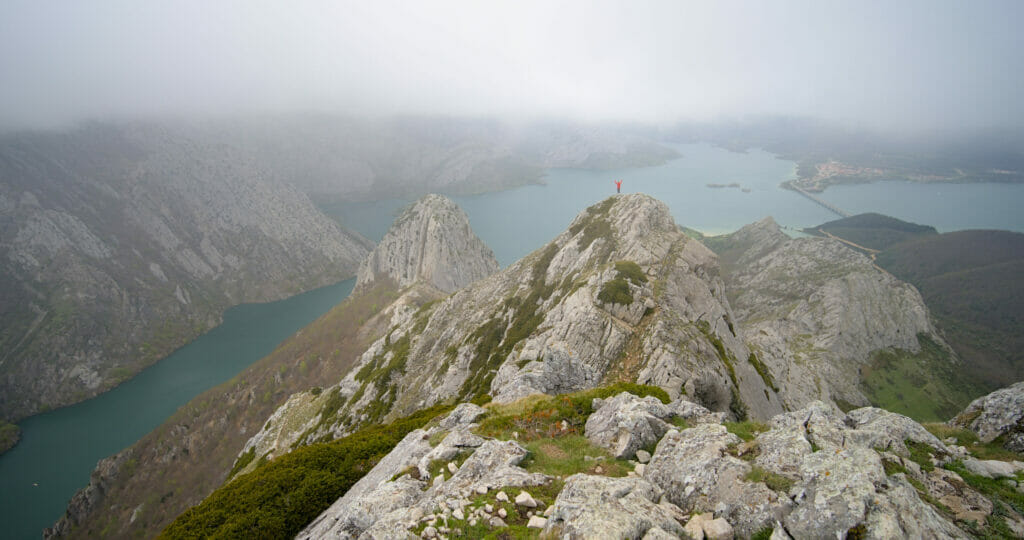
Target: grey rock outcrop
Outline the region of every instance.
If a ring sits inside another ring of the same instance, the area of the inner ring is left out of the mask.
[[[543,533],[554,537],[585,538],[645,538],[654,529],[673,534],[672,538],[677,538],[684,532],[680,522],[687,516],[679,508],[670,503],[661,503],[661,490],[645,480],[637,478],[610,478],[592,475],[576,474],[567,479],[553,506],[553,510]]]
[[[116,478],[122,465],[133,457],[133,453],[130,448],[100,461],[90,476],[90,480],[87,487],[75,493],[68,505],[66,511],[55,523],[53,527],[44,529],[43,537],[47,539],[67,537],[83,517],[96,510],[102,503],[108,488]]]
[[[682,431],[669,431],[659,443],[644,473],[644,478],[664,490],[666,499],[679,507],[685,512],[713,512],[726,518],[743,535],[750,535],[782,518],[790,506],[789,499],[769,489],[764,484],[743,481],[751,469],[751,464],[730,455],[726,450],[741,443],[739,438],[728,432],[724,426],[715,424],[704,424]]]
[[[363,289],[382,277],[393,280],[401,289],[418,282],[429,284],[446,293],[450,293],[497,271],[499,266],[491,250],[472,232],[467,215],[451,200],[439,195],[427,195],[414,203],[401,214],[375,249],[360,265],[356,288]]]
[[[890,452],[873,445],[905,436],[930,445],[939,442],[929,435],[921,436],[913,421],[891,413],[881,414],[874,409],[855,410],[848,416],[819,401],[804,409],[773,417],[769,429],[745,444],[720,425],[706,424],[680,431],[669,431],[659,444],[643,477],[664,490],[666,499],[678,505],[684,512],[711,512],[729,522],[742,538],[780,523],[793,538],[841,537],[857,526],[870,538],[914,537],[963,538],[968,536],[923,499],[903,473],[887,474],[882,460],[902,462],[921,485],[936,484],[925,495],[944,497],[965,516],[985,516],[991,509],[951,473],[926,473],[905,457],[907,448],[889,443]],[[946,451],[941,443],[931,449],[940,462]],[[752,464],[733,456],[753,455]],[[769,489],[765,482],[772,481],[776,487]]]
[[[975,432],[982,442],[990,442],[1001,436],[1005,437],[1004,446],[1008,449],[1018,452],[1024,452],[1024,382],[1019,382],[1008,387],[997,390],[972,402],[958,415],[950,421],[951,425],[967,428]]]
[[[527,454],[526,450],[513,441],[483,440],[468,432],[482,410],[474,405],[462,404],[437,426],[410,432],[397,446],[346,493],[299,533],[298,538],[408,538],[408,529],[416,525],[423,516],[448,509],[445,515],[465,520],[464,507],[469,495],[499,488],[544,485],[551,479],[542,474],[528,472],[517,466]],[[456,469],[448,478],[443,471],[427,471],[427,465],[436,459],[452,459],[464,451],[471,455],[457,468],[450,461],[446,470]],[[449,432],[437,447],[430,447],[429,438]]]
[[[626,391],[607,399],[594,399],[593,405],[594,411],[589,417],[585,425],[585,435],[593,444],[605,448],[616,458],[625,459],[632,458],[642,448],[654,445],[672,426],[668,423],[674,416],[697,423],[704,421],[722,421],[724,415],[716,415],[699,405],[680,399],[667,405],[656,398],[649,396],[640,398]]]

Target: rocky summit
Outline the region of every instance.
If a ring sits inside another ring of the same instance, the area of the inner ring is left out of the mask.
[[[497,271],[499,266],[493,252],[472,232],[467,215],[451,199],[438,195],[429,195],[420,199],[403,211],[378,245],[359,267],[356,290],[364,290],[380,279],[392,279],[401,289],[416,283],[431,285],[445,293],[450,293]]]

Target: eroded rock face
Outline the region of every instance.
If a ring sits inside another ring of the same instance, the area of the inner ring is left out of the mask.
[[[982,442],[990,442],[1001,436],[1005,436],[1004,447],[1017,452],[1024,452],[1024,381],[1010,386],[996,391],[972,401],[959,415],[949,421],[951,425],[967,428],[975,432]]]
[[[427,283],[446,293],[450,293],[497,271],[500,267],[491,250],[472,232],[467,215],[453,202],[444,196],[432,194],[418,200],[401,214],[375,249],[360,265],[356,288],[364,289],[380,278],[392,279],[401,289],[417,282]]]

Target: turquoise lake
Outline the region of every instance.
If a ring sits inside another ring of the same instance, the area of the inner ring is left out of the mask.
[[[225,313],[223,324],[110,392],[80,404],[23,420],[22,443],[0,458],[0,538],[36,538],[62,514],[69,498],[86,484],[96,462],[134,443],[194,396],[230,378],[271,351],[279,343],[347,297],[355,283],[351,280],[278,302],[234,307]],[[779,183],[795,177],[795,164],[761,151],[735,153],[702,144],[676,146],[682,157],[657,167],[613,171],[549,170],[542,183],[483,195],[452,197],[468,214],[475,232],[492,248],[503,268],[560,234],[580,211],[616,192],[613,180],[623,180],[622,193],[644,192],[667,203],[677,223],[712,235],[728,232],[770,215],[783,226],[797,229],[837,219],[836,215],[799,194],[778,187]],[[885,183],[832,187],[819,196],[851,213],[874,211],[947,231],[971,228],[997,228],[1024,232],[1024,185]],[[370,202],[334,204],[323,210],[369,238],[378,242],[407,201],[394,199]],[[709,188],[707,184],[734,184],[740,187]]]
[[[202,392],[230,379],[257,360],[267,355],[282,341],[323,314],[348,296],[354,285],[354,278],[337,284],[317,289],[277,302],[236,306],[224,312],[223,323],[111,391],[79,404],[34,416],[21,422],[22,438],[19,444],[0,457],[0,537],[7,539],[39,538],[43,528],[51,526],[64,512],[67,502],[76,491],[88,484],[90,473],[98,461],[132,444],[161,423],[181,406]]]

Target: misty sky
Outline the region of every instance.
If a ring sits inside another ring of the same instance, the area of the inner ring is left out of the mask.
[[[0,128],[45,127],[87,119],[305,111],[369,114],[416,113],[517,117],[558,116],[591,121],[612,119],[666,122],[763,114],[792,114],[844,121],[859,127],[915,129],[1024,125],[1021,91],[1024,86],[1024,2],[935,1],[895,2],[497,2],[371,1],[351,2],[173,1],[3,0],[0,4]]]

